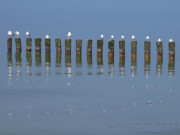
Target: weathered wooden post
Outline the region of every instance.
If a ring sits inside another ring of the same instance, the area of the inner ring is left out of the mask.
[[[50,38],[46,38],[45,41],[45,49],[47,53],[50,53],[51,41],[51,39]]]
[[[69,38],[65,40],[65,54],[71,54],[71,39]]]
[[[61,53],[60,52],[56,52],[56,67],[61,67]]]
[[[21,52],[16,52],[15,56],[16,60],[16,66],[19,67],[21,66],[21,60],[22,62],[21,57]]]
[[[175,42],[171,39],[170,38],[169,45],[169,58],[168,71],[169,76],[174,76],[175,74]]]
[[[81,39],[77,39],[76,42],[76,55],[81,55],[82,44],[82,40]]]
[[[92,39],[88,39],[87,42],[87,56],[90,55],[92,56]]]
[[[56,45],[56,53],[61,53],[61,39],[55,39]]]
[[[7,43],[7,48],[8,52],[12,52],[12,38],[8,38]]]
[[[41,52],[35,52],[35,65],[38,67],[42,66],[41,65]],[[39,50],[38,49],[38,51],[39,51]]]
[[[126,75],[125,74],[125,40],[123,39],[119,41],[119,74],[122,76]]]
[[[109,40],[108,43],[108,64],[114,64],[114,40]]]
[[[157,59],[156,70],[156,74],[157,76],[161,76],[162,72],[163,57],[163,45],[161,39],[158,39],[157,43],[156,41],[157,51]]]
[[[97,56],[103,56],[103,39],[99,39],[101,40],[97,40]]]
[[[71,53],[70,52],[66,52],[65,57],[65,67],[71,67]]]
[[[137,41],[136,40],[132,40],[131,43],[131,75],[133,78],[136,74],[137,70],[137,63],[136,59],[137,47]]]
[[[150,41],[145,41],[144,44],[144,75],[149,76],[150,68],[150,53],[151,45]]]
[[[11,66],[12,66],[12,52],[7,52],[7,57],[8,63],[8,67]]]
[[[32,43],[32,39],[30,38],[26,38],[26,52],[31,52]]]
[[[26,66],[28,67],[32,67],[32,59],[31,52],[26,52]]]
[[[35,41],[35,52],[41,52],[41,38],[36,38]]]
[[[21,38],[17,38],[15,39],[16,47],[16,52],[21,52]]]

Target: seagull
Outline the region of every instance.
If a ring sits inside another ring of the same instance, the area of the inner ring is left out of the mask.
[[[173,38],[172,40],[170,37],[169,42],[173,42]]]
[[[17,31],[15,32],[16,36],[19,36],[20,35],[19,31]]]
[[[45,38],[48,39],[50,38],[49,35],[46,35]]]
[[[121,39],[124,40],[125,36],[124,38],[124,35],[121,35]]]
[[[103,33],[102,35],[101,33],[101,39],[105,38],[104,37]]]
[[[114,39],[114,35],[111,35],[111,39]]]
[[[146,40],[149,40],[149,36],[146,36]]]
[[[163,41],[159,38],[158,41],[159,42]]]
[[[30,36],[30,34],[27,30],[26,35],[26,36]]]
[[[135,40],[135,36],[133,34],[132,36],[132,40]]]
[[[71,36],[71,32],[68,32],[67,37],[70,38]]]
[[[13,35],[12,31],[8,31],[8,35],[12,37],[14,34]]]

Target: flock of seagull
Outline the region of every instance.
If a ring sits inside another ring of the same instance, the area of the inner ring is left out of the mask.
[[[12,31],[8,31],[8,35],[11,37],[14,36],[13,32]],[[17,37],[21,34],[20,33],[19,31],[16,31],[15,34]],[[67,37],[70,38],[71,36],[71,32],[68,32]],[[132,40],[135,40],[135,38],[136,40],[135,35],[133,35],[131,36]],[[30,36],[30,33],[28,31],[24,34],[26,34],[26,36]],[[121,35],[121,39],[124,40],[125,36],[123,35]],[[50,38],[49,35],[46,35],[45,38],[48,39]],[[158,42],[161,42],[162,41],[161,38],[158,38]],[[102,33],[100,37],[101,37],[102,40],[104,37],[104,36]],[[150,37],[148,36],[146,36],[146,40],[149,40]],[[169,42],[173,42],[173,38],[172,40],[170,37]],[[114,35],[111,35],[111,39],[114,39]]]

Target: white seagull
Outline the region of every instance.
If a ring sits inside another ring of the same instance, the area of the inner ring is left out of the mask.
[[[71,32],[68,32],[67,37],[70,38],[71,36]]]
[[[49,35],[46,35],[45,38],[48,39],[50,38]]]
[[[124,35],[121,35],[121,39],[124,40],[125,36],[124,38]]]
[[[158,40],[158,42],[161,42],[162,41],[160,37]]]
[[[8,35],[12,37],[13,35],[12,31],[8,31]]]
[[[132,40],[135,40],[135,36],[133,34],[132,36]]]
[[[146,36],[146,40],[149,40],[149,36]]]
[[[104,37],[103,33],[102,35],[101,33],[101,39],[105,38]]]
[[[173,38],[172,40],[170,37],[169,42],[173,42]]]
[[[111,39],[114,39],[114,35],[111,35]]]
[[[19,31],[17,31],[15,32],[16,36],[19,36],[20,35]]]
[[[26,35],[26,36],[30,36],[30,34],[27,30]]]

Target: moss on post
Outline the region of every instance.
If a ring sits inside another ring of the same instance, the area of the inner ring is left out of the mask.
[[[8,38],[7,43],[7,48],[8,52],[12,52],[12,38]]]
[[[175,61],[175,42],[169,42],[169,61]]]
[[[21,38],[17,38],[15,39],[16,47],[16,52],[21,52]]]
[[[97,40],[97,54],[98,56],[102,56],[103,54],[103,40],[101,39],[102,40]]]
[[[119,43],[119,51],[120,55],[125,55],[125,40],[120,40]]]
[[[92,55],[92,39],[88,39],[87,42],[87,55]]]
[[[163,55],[163,46],[162,41],[158,41],[156,42],[157,50],[157,54],[162,55]]]
[[[35,51],[37,52],[41,52],[41,38],[36,38],[35,41]]]
[[[65,53],[71,53],[71,39],[66,39],[65,42]]]
[[[31,52],[32,40],[31,38],[27,38],[26,41],[26,52]]]
[[[79,39],[77,40],[76,41],[76,54],[81,54],[82,45],[82,41],[83,40]]]
[[[50,53],[51,41],[51,39],[47,38],[49,39],[45,39],[45,49],[47,53]]]
[[[56,51],[57,53],[61,53],[61,39],[55,39],[56,45]]]

